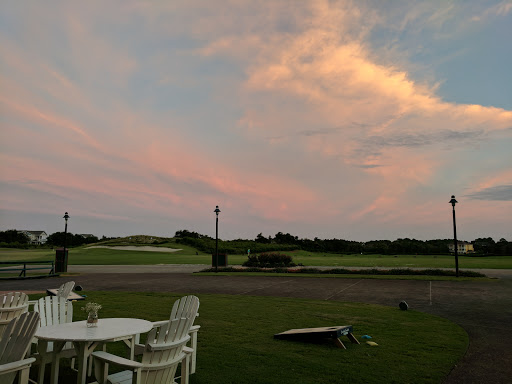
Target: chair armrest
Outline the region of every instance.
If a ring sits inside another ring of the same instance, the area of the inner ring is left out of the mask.
[[[164,320],[162,321],[152,322],[152,327],[154,328],[159,327],[168,323],[170,321],[168,320]]]
[[[114,355],[103,351],[96,351],[91,354],[94,358],[105,362],[115,364],[127,368],[134,369],[144,367],[141,363]]]
[[[168,349],[176,346],[184,344],[190,340],[190,336],[185,336],[187,337],[173,342],[167,343],[156,344],[154,343],[147,343],[147,346],[150,351],[155,351]]]
[[[13,362],[4,364],[0,364],[0,374],[5,374],[11,372],[17,371],[25,367],[27,367],[31,365],[31,364],[37,360],[33,357]]]
[[[23,304],[25,305],[10,307],[6,307],[2,308],[2,312],[10,312],[19,311],[28,308],[28,304]]]

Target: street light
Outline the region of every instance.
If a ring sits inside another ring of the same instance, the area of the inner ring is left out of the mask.
[[[67,252],[66,248],[67,244],[67,223],[69,218],[70,218],[67,211],[63,217],[65,220],[64,244],[64,245],[63,249],[56,249],[56,253],[55,264],[54,272],[58,273],[63,272],[67,272],[67,262],[68,264],[67,256]]]
[[[218,270],[218,217],[220,212],[221,212],[218,205],[217,205],[215,210],[214,211],[216,215],[216,236],[215,255],[215,272],[219,271]]]
[[[456,277],[459,277],[458,256],[458,249],[456,229],[455,204],[458,203],[453,194],[450,201],[448,202],[452,204],[453,220],[454,241],[454,253],[455,257],[456,273]]]
[[[66,251],[67,233],[67,227],[68,219],[71,217],[68,214],[68,212],[65,212],[65,215],[63,217],[65,220],[65,227],[64,244],[64,254]]]

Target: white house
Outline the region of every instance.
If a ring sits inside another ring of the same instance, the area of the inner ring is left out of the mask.
[[[31,244],[36,244],[38,245],[46,243],[48,235],[45,231],[35,231],[21,230],[23,231],[18,231],[24,234],[28,237]]]

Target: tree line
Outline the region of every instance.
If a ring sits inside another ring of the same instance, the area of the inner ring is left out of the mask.
[[[385,255],[404,254],[419,254],[434,255],[449,254],[449,245],[453,243],[453,239],[421,240],[402,238],[394,240],[374,240],[366,242],[362,242],[340,239],[300,238],[289,233],[278,232],[273,236],[264,236],[260,232],[255,239],[218,240],[218,252],[228,254],[243,254],[248,252],[252,253],[277,252],[300,250],[312,252],[319,252],[345,254],[381,254]],[[212,237],[184,229],[177,231],[174,236],[176,242],[190,246],[207,253],[215,253],[216,241]],[[512,243],[503,238],[496,242],[490,237],[473,239],[474,255],[512,255]],[[111,239],[104,236],[100,239],[95,236],[85,236],[68,232],[64,242],[64,232],[56,232],[48,236],[45,246],[60,247],[65,243],[67,247],[74,247]],[[14,230],[0,231],[0,247],[27,248],[31,244],[29,239],[24,233]]]
[[[64,244],[68,247],[78,246],[95,243],[99,241],[98,237],[93,235],[85,236],[68,232],[65,238],[65,232],[57,232],[48,236],[44,246],[64,246]],[[0,231],[0,247],[21,248],[28,248],[30,245],[30,240],[28,236],[22,232],[12,229],[13,230]]]
[[[339,239],[321,239],[317,237],[313,239],[301,238],[287,233],[279,232],[272,236],[265,237],[262,233],[258,234],[254,240],[240,239],[226,241],[218,239],[218,253],[234,254],[253,253],[301,250],[313,252],[319,252],[345,254],[381,254],[385,255],[412,254],[439,255],[449,254],[449,245],[453,243],[453,239],[420,240],[405,238],[400,238],[393,241],[389,240],[374,240],[366,242],[362,242]],[[473,255],[512,255],[512,243],[503,238],[496,242],[490,237],[476,239],[472,242],[475,251]],[[215,239],[192,231],[180,230],[175,233],[176,242],[188,245],[207,253],[215,253]]]

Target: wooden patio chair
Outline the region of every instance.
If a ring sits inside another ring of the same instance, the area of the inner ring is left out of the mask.
[[[67,300],[75,285],[75,281],[70,281],[63,284],[57,289],[47,289],[47,293],[49,296],[54,295],[59,297],[63,297]],[[28,302],[29,308],[33,308],[33,307],[37,302],[37,300],[29,300]]]
[[[183,360],[181,363],[181,371],[179,379],[181,384],[189,384],[189,376],[196,372],[197,340],[198,332],[201,326],[193,324],[196,317],[198,316],[199,300],[196,296],[190,295],[176,300],[171,311],[170,319],[165,321],[153,322],[153,329],[157,329],[168,324],[169,320],[178,320],[182,322],[181,327],[188,328],[188,333],[190,337],[189,343],[183,348],[184,356]],[[143,353],[144,345],[137,342],[135,345],[135,355],[139,355]],[[195,312],[194,318],[190,316],[193,312]],[[188,319],[186,321],[181,319]]]
[[[67,300],[75,285],[75,283],[74,281],[70,281],[65,283],[60,286],[57,292],[57,297],[61,297]]]
[[[39,321],[39,314],[34,312],[26,312],[10,321],[5,328],[2,336],[0,339],[0,383],[5,384],[9,384],[13,383],[17,374],[19,374],[18,384],[27,384],[29,379],[29,372],[31,365],[35,360],[33,357],[25,358],[37,329]]]
[[[43,327],[58,324],[68,323],[72,322],[73,312],[72,302],[67,300],[67,298],[55,296],[45,296],[36,301],[34,305],[34,311],[40,314],[40,326]],[[48,341],[46,349],[45,351],[40,345],[37,345],[37,352],[34,356],[36,359],[36,363],[39,367],[38,378],[37,382],[41,384],[44,383],[44,377],[46,364],[52,362],[53,343]],[[68,342],[64,346],[59,355],[66,358],[73,358],[71,365],[73,368],[74,364],[74,357],[76,353],[72,343]],[[35,338],[34,343],[39,344]]]
[[[6,294],[0,295],[0,337],[1,337],[6,327],[12,319],[19,317],[22,313],[27,312],[28,308],[28,297],[25,293],[15,292],[11,292]]]
[[[189,331],[195,319],[199,305],[199,300],[195,297],[187,297],[186,301],[182,299],[172,307],[176,309],[175,316],[153,328],[148,334],[146,342],[143,346],[141,362],[130,360],[102,351],[92,352],[94,361],[95,375],[98,384],[112,383],[125,384],[137,384],[141,383],[150,384],[169,384],[174,383],[175,376],[179,363],[184,361],[186,354],[183,350],[186,344],[190,340]],[[114,364],[129,369],[112,375],[108,375],[109,364]]]

